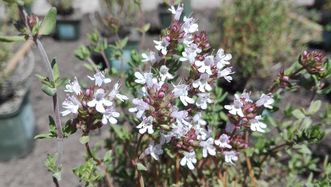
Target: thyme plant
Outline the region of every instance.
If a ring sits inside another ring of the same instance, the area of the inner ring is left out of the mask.
[[[325,128],[330,120],[330,109],[314,97],[327,93],[323,81],[331,75],[330,63],[320,51],[304,51],[293,65],[280,73],[274,81],[270,83],[270,89],[256,92],[245,91],[231,96],[216,85],[219,80],[232,81],[233,70],[230,62],[233,56],[222,49],[212,50],[207,34],[199,29],[196,18],[190,17],[180,19],[184,6],[180,4],[169,9],[174,16],[170,27],[166,29],[158,40],[154,40],[155,49],[141,54],[132,51],[129,70],[126,74],[125,86],[123,80],[116,80],[109,68],[102,72],[90,60],[90,50],[83,47],[76,51],[76,55],[81,60],[88,60],[92,73],[86,77],[91,83],[84,87],[76,77],[71,81],[61,78],[56,61],[49,62],[48,57],[39,39],[40,35],[49,34],[54,26],[57,10],[52,9],[41,23],[36,17],[24,15],[26,32],[22,33],[24,38],[35,42],[45,62],[50,67],[49,76],[38,76],[42,84],[42,90],[53,98],[55,121],[51,116],[49,122],[50,129],[48,133],[37,135],[37,139],[50,138],[58,139],[60,145],[57,155],[50,154],[45,164],[52,173],[55,185],[60,187],[61,170],[66,168],[61,163],[61,142],[73,134],[81,134],[80,143],[84,145],[86,156],[86,161],[72,170],[86,186],[97,186],[101,183],[111,186],[224,186],[232,185],[260,186],[266,183],[283,185],[274,180],[286,177],[284,183],[290,186],[303,184],[326,186],[330,185],[331,166],[327,157],[322,165],[307,145],[321,141],[326,133]],[[306,101],[309,105],[304,108],[296,108],[290,105],[286,107],[280,105],[283,95],[299,89],[296,81],[301,75],[313,82],[311,88],[313,95]],[[93,147],[89,141],[92,132],[99,129],[105,130],[110,129],[110,137],[105,140],[107,144],[105,152]],[[63,86],[67,96],[62,103],[62,108],[60,113],[56,92]],[[60,114],[71,118],[62,126]]]

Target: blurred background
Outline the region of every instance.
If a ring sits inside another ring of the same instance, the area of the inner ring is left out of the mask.
[[[184,14],[188,16],[193,15],[198,18],[199,30],[205,30],[214,48],[222,48],[231,53],[233,57],[232,63],[235,68],[234,84],[225,84],[224,89],[231,93],[248,89],[253,91],[267,88],[273,76],[277,75],[282,68],[290,66],[298,57],[301,52],[306,49],[319,49],[329,54],[331,47],[331,0],[183,0],[185,7]],[[127,38],[127,43],[123,51],[123,60],[118,60],[114,51],[105,54],[115,72],[125,72],[127,66],[125,58],[129,58],[131,50],[145,51],[154,47],[153,40],[158,38],[163,29],[169,26],[172,16],[168,9],[167,3],[175,3],[171,1],[151,0],[25,0],[25,9],[28,13],[43,17],[52,6],[57,7],[58,15],[57,26],[53,35],[42,39],[49,56],[57,58],[62,75],[71,79],[75,76],[85,78],[89,71],[81,60],[75,56],[75,50],[81,46],[88,46],[91,42],[91,33],[96,32],[101,34],[109,43],[113,43],[117,38]],[[0,43],[0,187],[16,187],[20,186],[35,187],[41,187],[52,183],[50,175],[43,164],[48,152],[56,152],[56,142],[45,140],[33,140],[35,133],[48,131],[48,115],[52,115],[51,99],[40,90],[40,82],[36,79],[35,74],[42,74],[46,71],[36,50],[29,43],[12,45]],[[68,168],[73,168],[83,161],[84,152],[77,136],[64,141],[64,154],[63,163],[67,169],[63,171],[63,186],[76,186],[80,182]],[[0,0],[0,35],[17,32],[13,26],[14,21],[19,17],[17,7],[10,7]],[[331,154],[330,135],[321,144],[319,148],[320,154]],[[108,131],[101,131],[93,136],[93,141],[102,144],[103,138],[107,136]],[[92,60],[102,66],[105,62],[97,52],[91,55]],[[330,102],[331,95],[325,95],[324,102]],[[300,105],[300,100],[294,96],[292,100]],[[64,95],[62,91],[59,99],[63,101]],[[299,94],[305,96],[304,92]]]

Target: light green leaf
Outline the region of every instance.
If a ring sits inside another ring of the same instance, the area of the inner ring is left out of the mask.
[[[0,36],[0,42],[5,42],[9,43],[12,42],[25,41],[25,36]]]
[[[82,136],[79,141],[80,141],[81,144],[85,144],[89,142],[89,136]]]
[[[75,50],[75,56],[80,60],[87,60],[91,55],[89,50],[86,46],[83,46],[79,47],[79,48]]]
[[[59,79],[60,75],[59,67],[55,58],[53,59],[52,60],[51,64],[53,72],[53,76],[55,81]]]
[[[39,134],[34,137],[34,139],[47,139],[52,138],[50,133],[45,133],[43,134]]]
[[[303,112],[299,109],[295,109],[297,110],[292,111],[292,115],[296,118],[299,119],[303,119],[305,116]]]
[[[53,178],[54,176],[59,182],[61,179],[61,167],[58,166],[56,162],[57,162],[57,159],[55,155],[53,154],[48,154],[47,159],[44,163],[47,168],[48,168],[48,172],[49,171],[53,174]]]
[[[137,169],[143,171],[147,171],[147,168],[141,163],[137,163]]]
[[[315,100],[317,101],[313,101],[310,106],[308,110],[309,114],[313,114],[319,111],[320,108],[322,103],[320,100]]]
[[[51,34],[54,29],[56,25],[57,12],[56,8],[52,7],[48,12],[41,25],[39,31],[38,35],[47,35]]]
[[[42,84],[41,89],[44,93],[50,96],[54,96],[56,93],[56,88],[51,87],[44,84]]]

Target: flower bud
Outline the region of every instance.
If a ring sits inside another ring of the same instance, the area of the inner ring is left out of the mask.
[[[302,55],[301,55],[299,59],[299,63],[306,69],[308,73],[313,74],[319,74],[323,72],[324,70],[324,64],[326,60],[325,58],[325,54],[319,51],[315,50],[313,51],[304,51]]]
[[[160,98],[163,98],[165,95],[166,94],[162,91],[161,90],[158,94],[159,99]]]

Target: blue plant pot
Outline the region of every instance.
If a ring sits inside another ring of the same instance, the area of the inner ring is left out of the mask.
[[[13,107],[10,111],[6,111],[1,110],[0,117],[0,161],[4,161],[12,159],[21,157],[25,155],[31,151],[33,146],[33,139],[35,132],[35,122],[34,115],[31,103],[28,97],[28,92],[26,92],[21,95],[16,95],[15,97],[16,101],[12,101],[10,100],[3,104],[2,105],[2,109],[9,102],[13,102],[9,105]]]
[[[78,40],[80,36],[80,20],[68,20],[58,19],[56,29],[56,39],[62,40],[66,40],[71,41]]]
[[[128,41],[127,45],[125,46],[123,50],[123,54],[122,59],[113,59],[112,56],[112,50],[111,48],[107,48],[105,52],[108,59],[111,64],[111,67],[118,71],[123,72],[127,71],[129,69],[129,65],[128,62],[130,61],[131,57],[131,51],[133,50],[137,50],[139,45],[139,42],[137,41]]]

